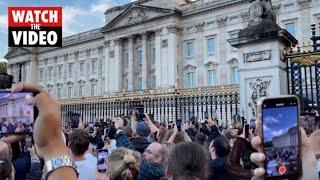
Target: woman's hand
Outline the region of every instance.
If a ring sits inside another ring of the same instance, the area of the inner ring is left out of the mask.
[[[301,179],[319,179],[319,177],[318,173],[316,169],[316,161],[315,154],[312,148],[312,144],[313,143],[314,143],[316,139],[319,144],[320,140],[320,136],[314,140],[311,138],[312,139],[312,143],[311,142],[309,138],[307,136],[303,128],[300,128],[301,138],[300,146],[301,151],[302,165],[302,175]],[[257,136],[252,139],[251,143],[253,147],[257,150],[258,150],[258,153],[252,153],[250,158],[252,162],[259,166],[259,168],[255,169],[254,172],[255,178],[259,179],[263,179],[265,173],[264,166],[265,155],[264,155],[263,151],[261,137]]]

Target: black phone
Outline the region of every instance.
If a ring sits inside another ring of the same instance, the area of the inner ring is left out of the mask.
[[[177,119],[176,121],[176,125],[178,129],[179,132],[181,130],[182,120],[181,119]]]
[[[205,113],[204,111],[204,118],[207,119],[209,118],[207,110]]]
[[[32,136],[26,136],[24,142],[25,142],[24,147],[24,151],[27,152],[28,152],[28,148],[32,148],[33,142]]]
[[[97,168],[98,172],[101,172],[102,173],[107,171],[107,167],[106,160],[108,156],[108,150],[106,149],[100,149],[102,150],[98,150],[97,153]]]
[[[300,110],[299,99],[295,96],[283,96],[276,98],[266,98],[261,100],[258,104],[258,114],[262,124],[262,128],[261,137],[262,135],[264,154],[266,155],[265,166],[265,179],[294,179],[297,177],[299,177],[302,171],[301,167],[300,132],[300,119]]]
[[[25,92],[13,93],[6,91],[2,91],[0,94],[0,102],[1,106],[0,111],[0,134],[28,134],[32,135],[34,127],[34,123],[37,116],[38,112],[37,108],[31,103],[30,98],[34,97],[37,94],[30,92]]]
[[[246,139],[249,138],[249,124],[246,124],[245,127],[245,137]]]

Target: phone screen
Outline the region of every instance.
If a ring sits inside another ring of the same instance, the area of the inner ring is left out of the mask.
[[[299,175],[301,171],[301,165],[299,153],[299,140],[300,136],[299,129],[299,121],[298,100],[293,97],[291,98],[268,99],[263,102],[262,107],[263,132],[264,148],[264,152],[266,156],[265,166],[267,179],[279,177],[280,178],[290,177]]]
[[[106,172],[107,168],[106,159],[108,156],[108,150],[98,150],[97,155],[97,168],[98,172]]]
[[[25,92],[18,93],[4,92],[0,92],[0,134],[25,134],[32,133],[35,119],[36,115],[34,106],[27,100],[31,97],[33,97],[33,93]]]

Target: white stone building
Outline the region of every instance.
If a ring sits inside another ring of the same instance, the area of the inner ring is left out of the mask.
[[[63,38],[63,48],[11,48],[5,57],[8,61],[8,73],[14,76],[15,82],[19,81],[19,75],[21,70],[22,81],[34,82],[45,88],[58,98],[62,99],[67,98],[93,96],[100,96],[111,92],[166,88],[186,88],[233,84],[237,84],[239,80],[238,71],[238,57],[237,49],[232,47],[228,44],[227,39],[236,38],[239,30],[247,26],[249,18],[248,10],[250,5],[247,0],[199,0],[194,2],[185,0],[139,0],[135,2],[109,9],[105,13],[105,24],[100,28]],[[311,35],[310,25],[314,23],[320,23],[320,0],[273,0],[274,9],[277,15],[277,22],[281,27],[286,29],[301,42],[308,42]]]

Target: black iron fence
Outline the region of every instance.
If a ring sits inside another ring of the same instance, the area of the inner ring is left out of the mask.
[[[311,40],[312,44],[304,44],[293,47],[287,50],[285,57],[287,61],[288,71],[288,93],[296,95],[300,98],[301,104],[301,108],[302,112],[314,110],[320,111],[320,49],[320,36],[316,36],[316,25],[311,25],[312,36]],[[320,23],[319,28],[320,30]]]
[[[138,106],[143,106],[145,112],[153,115],[155,121],[162,121],[160,120],[173,121],[176,119],[181,119],[185,120],[194,117],[198,120],[205,118],[206,113],[210,117],[215,117],[224,122],[224,125],[230,125],[233,118],[237,115],[239,115],[239,87],[236,85],[227,85],[229,86],[208,87],[204,88],[188,89],[155,90],[140,92],[131,92],[117,93],[102,97],[93,97],[61,100],[62,123],[69,122],[73,113],[80,114],[80,119],[84,122],[95,122],[102,119],[104,120],[119,116],[128,116],[131,110]]]

